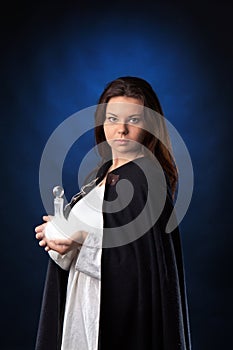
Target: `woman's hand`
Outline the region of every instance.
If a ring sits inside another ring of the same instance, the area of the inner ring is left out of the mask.
[[[47,244],[45,248],[46,251],[53,250],[63,255],[67,253],[71,250],[77,248],[77,249],[81,247],[81,244],[78,243],[68,238],[63,238],[65,239],[59,239],[51,240],[45,239]]]
[[[67,253],[71,250],[77,248],[75,249],[80,249],[81,245],[81,244],[69,238],[65,238],[48,239],[45,235],[45,230],[47,223],[51,220],[51,216],[43,216],[44,223],[40,225],[35,228],[36,235],[36,239],[40,240],[39,241],[39,246],[44,247],[45,251],[53,250],[61,254],[62,255]],[[79,237],[82,237],[82,241],[84,240],[86,236],[86,232],[79,232]]]
[[[46,222],[40,225],[35,228],[36,236],[34,237],[39,240],[39,244],[41,247],[45,247],[46,252],[47,251],[50,249],[47,247],[47,243],[45,235],[45,228],[47,224],[48,221],[50,221],[50,217],[48,216],[43,216],[43,220]]]

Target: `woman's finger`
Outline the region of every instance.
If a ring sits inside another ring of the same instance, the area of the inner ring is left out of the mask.
[[[42,246],[42,247],[47,245],[47,242],[46,241],[42,239],[41,241],[40,239],[39,245]]]
[[[51,221],[52,217],[53,216],[50,216],[46,215],[42,217],[44,221],[49,222],[47,221]]]
[[[39,232],[44,230],[46,226],[47,223],[45,223],[36,227],[35,228],[35,232]]]
[[[44,238],[44,231],[40,231],[42,232],[38,232],[35,236],[37,240],[38,238],[40,240]]]

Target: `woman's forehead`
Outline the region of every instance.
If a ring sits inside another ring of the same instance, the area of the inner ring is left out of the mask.
[[[107,104],[106,113],[113,114],[117,116],[121,116],[138,115],[143,115],[144,110],[144,106],[142,104],[125,102],[119,102],[111,101]]]

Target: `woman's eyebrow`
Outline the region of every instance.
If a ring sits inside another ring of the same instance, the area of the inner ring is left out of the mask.
[[[143,114],[137,113],[127,116],[128,118],[138,116],[138,117],[142,117]],[[117,117],[119,116],[115,114],[110,112],[105,113],[108,114],[109,114],[115,117]]]
[[[110,112],[105,113],[108,114],[109,114],[115,117],[119,117],[117,115]]]

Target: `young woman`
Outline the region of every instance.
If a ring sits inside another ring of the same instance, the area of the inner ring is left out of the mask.
[[[36,346],[36,350],[58,349],[67,350],[113,350],[117,349],[138,350],[191,350],[189,326],[182,253],[178,226],[172,233],[166,233],[166,225],[172,211],[178,176],[161,107],[157,97],[150,84],[141,78],[133,77],[121,77],[108,84],[100,97],[95,117],[95,135],[98,148],[102,160],[91,189],[81,200],[71,202],[67,225],[73,216],[77,219],[77,228],[70,238],[51,239],[52,228],[48,217],[44,217],[45,223],[36,227],[36,237],[41,245],[50,255]]]

